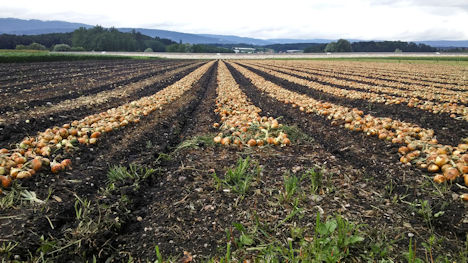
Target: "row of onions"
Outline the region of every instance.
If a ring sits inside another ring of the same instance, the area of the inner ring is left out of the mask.
[[[28,101],[37,99],[35,95],[39,93],[43,96],[46,94],[50,94],[50,96],[56,96],[66,94],[71,92],[86,93],[86,90],[105,85],[113,85],[117,82],[141,76],[155,71],[155,64],[146,64],[145,66],[141,65],[134,65],[134,67],[129,68],[123,65],[109,70],[91,70],[88,68],[81,68],[81,72],[77,72],[74,74],[69,74],[65,73],[47,78],[45,84],[41,74],[35,78],[33,74],[27,75],[25,83],[9,82],[10,88],[2,86],[2,91],[6,91],[0,94],[0,99],[5,98],[11,99],[11,96],[15,96],[15,103],[27,103]],[[18,91],[17,87],[22,85],[27,85],[27,87]],[[63,82],[62,79],[68,79],[68,82]]]
[[[26,137],[12,149],[0,149],[0,180],[4,188],[10,187],[12,180],[28,178],[32,176],[41,170],[49,171],[57,173],[71,166],[71,159],[60,160],[64,151],[73,151],[79,144],[86,145],[92,145],[96,144],[101,136],[114,130],[122,128],[133,123],[138,123],[143,116],[146,116],[181,97],[212,66],[214,62],[210,62],[201,66],[177,82],[154,94],[122,105],[97,114],[90,115],[80,120],[76,120],[61,127],[53,127],[39,133],[33,137]]]
[[[28,109],[21,111],[16,111],[14,116],[18,116],[17,118],[26,118],[29,116],[42,116],[56,112],[74,109],[85,106],[93,106],[107,103],[109,100],[118,98],[123,99],[141,90],[158,82],[162,79],[170,77],[194,66],[194,64],[189,64],[189,65],[180,67],[180,66],[169,66],[164,68],[167,72],[135,82],[130,83],[126,85],[120,86],[110,90],[105,90],[95,94],[81,96],[74,99],[69,99],[53,104],[43,106],[35,107],[32,109]],[[10,120],[14,122],[16,118]]]
[[[426,64],[392,63],[372,63],[352,61],[301,61],[301,63],[306,63],[312,67],[322,70],[335,71],[341,71],[352,74],[371,75],[376,78],[379,78],[391,80],[402,80],[406,82],[411,82],[416,81],[422,85],[439,86],[442,88],[459,88],[463,85],[466,91],[466,74],[463,67],[459,67],[448,65],[438,64],[434,65]]]
[[[361,99],[376,103],[393,104],[400,104],[405,103],[410,107],[416,107],[435,114],[440,113],[450,113],[452,118],[461,118],[468,121],[468,107],[450,102],[444,103],[422,100],[415,97],[406,97],[405,92],[399,91],[399,95],[378,94],[371,91],[372,90],[376,90],[377,88],[364,85],[358,85],[354,83],[355,86],[361,89],[365,89],[369,90],[368,92],[353,90],[348,90],[321,84],[320,83],[300,78],[271,69],[267,72],[274,76],[285,79],[291,82],[324,92],[335,96],[348,98],[351,99]],[[294,74],[307,76],[309,74],[296,71],[290,71],[291,74]],[[247,64],[252,67],[264,71],[264,68],[253,64]],[[335,81],[331,80],[327,80],[328,83],[334,83]]]
[[[252,104],[246,95],[242,91],[236,82],[225,64],[220,60],[218,67],[217,84],[218,82],[217,92],[216,107],[215,112],[220,115],[222,124],[214,123],[212,126],[221,130],[214,139],[215,142],[223,145],[235,145],[240,147],[247,146],[251,147],[268,145],[279,145],[283,146],[290,145],[291,141],[283,130],[277,119],[270,117],[260,116],[261,109]]]
[[[344,128],[365,133],[369,136],[377,136],[379,139],[402,145],[399,150],[401,155],[400,162],[407,164],[414,164],[434,174],[434,181],[438,183],[459,180],[460,177],[468,187],[468,142],[462,142],[457,146],[443,145],[438,143],[433,130],[421,128],[417,125],[387,118],[364,115],[362,110],[354,108],[353,109],[346,107],[316,100],[307,96],[290,91],[279,86],[269,81],[237,64],[232,64],[234,68],[246,77],[259,89],[268,95],[280,101],[309,114],[316,114],[327,118],[334,125],[342,125]],[[462,197],[468,201],[468,193]]]
[[[447,76],[448,69],[437,65],[437,75],[432,70],[431,73],[424,70],[424,68],[412,68],[412,71],[406,72],[402,70],[388,71],[382,71],[382,64],[376,64],[379,66],[374,66],[374,63],[361,64],[357,62],[339,62],[335,61],[326,63],[321,61],[297,61],[297,64],[290,61],[277,61],[270,63],[274,65],[297,66],[301,68],[305,68],[326,74],[341,74],[344,78],[355,77],[361,77],[365,80],[380,80],[389,85],[394,85],[397,87],[403,88],[408,84],[433,88],[438,88],[433,91],[459,89],[466,85],[466,80],[457,77],[463,74],[456,68],[457,75],[451,76]],[[402,65],[400,64],[393,64],[396,70]]]
[[[279,62],[275,62],[270,64],[264,63],[260,65],[274,67],[282,70],[285,69],[293,70],[299,72],[294,74],[316,79],[320,81],[331,81],[338,85],[355,87],[372,91],[377,91],[389,94],[396,95],[400,94],[406,97],[417,97],[428,100],[436,100],[455,103],[467,103],[468,99],[467,92],[459,91],[443,88],[419,85],[415,83],[408,84],[404,83],[386,80],[372,78],[370,73],[364,76],[359,76],[345,73],[347,71],[322,72],[308,66],[308,64],[299,62],[295,66]],[[365,82],[365,84],[358,84],[354,81],[361,82]],[[295,70],[299,67],[300,71]],[[371,83],[370,85],[366,83]]]

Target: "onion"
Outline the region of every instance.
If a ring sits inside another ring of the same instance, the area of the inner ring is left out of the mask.
[[[468,194],[466,193],[465,193],[460,196],[463,201],[468,201]]]
[[[400,147],[399,147],[398,151],[399,153],[404,155],[408,153],[410,151],[408,147],[406,146],[402,146]]]
[[[217,137],[213,137],[215,138],[213,139],[215,143],[221,143],[222,138],[219,136],[215,136]]]
[[[18,173],[16,177],[16,179],[21,179],[30,178],[32,176],[30,172],[26,171],[22,171]]]
[[[10,176],[0,175],[0,180],[3,187],[6,188],[10,187],[12,180]]]
[[[57,173],[63,170],[64,166],[63,168],[62,164],[59,163],[54,161],[54,162],[51,163],[51,170],[53,173]]]
[[[41,169],[42,165],[42,160],[40,158],[36,158],[31,161],[31,166],[34,171],[39,171]]]
[[[438,174],[434,176],[433,180],[437,183],[440,183],[438,184],[445,182],[446,180],[446,176],[445,178],[442,174]]]
[[[435,172],[439,171],[439,166],[435,164],[430,164],[427,169],[428,169],[429,172]]]
[[[449,167],[451,168],[447,168],[444,173],[444,177],[451,181],[455,180],[458,176],[459,178],[460,173],[457,168],[453,167]]]
[[[438,155],[434,161],[434,162],[437,166],[441,167],[445,164],[449,162],[448,156],[444,154],[440,155]]]
[[[93,138],[99,138],[101,135],[101,133],[97,131],[95,132],[93,132],[90,137]]]
[[[247,142],[248,146],[252,147],[257,145],[257,141],[255,139],[251,139]]]
[[[61,163],[59,164],[63,165],[61,166],[65,168],[71,166],[71,162],[72,163],[70,159],[64,159],[64,161],[63,159]]]

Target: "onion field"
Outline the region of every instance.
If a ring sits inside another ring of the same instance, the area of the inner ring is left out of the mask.
[[[0,258],[5,262],[262,262],[466,262],[468,255],[468,70],[465,66],[326,60],[98,60],[0,64]]]

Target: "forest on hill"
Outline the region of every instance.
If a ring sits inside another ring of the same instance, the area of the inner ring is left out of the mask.
[[[438,51],[438,49],[422,43],[417,44],[413,42],[395,41],[362,41],[352,42],[342,39],[328,43],[302,43],[280,44],[263,45],[263,46],[243,44],[195,44],[176,42],[172,40],[163,38],[147,36],[135,30],[128,32],[122,32],[115,28],[106,28],[99,26],[91,28],[82,27],[72,32],[66,33],[54,33],[35,35],[24,35],[4,34],[0,35],[0,49],[38,49],[58,51],[96,51],[165,52],[198,53],[232,53],[235,47],[250,47],[255,48],[256,52],[288,52],[288,50],[299,50],[305,53],[338,52],[433,52]]]
[[[134,30],[126,33],[121,32],[114,28],[105,28],[98,26],[89,29],[82,27],[70,33],[55,33],[36,35],[22,35],[4,34],[0,35],[0,49],[47,49],[52,50],[59,44],[61,49],[56,51],[94,51],[120,51],[141,52],[145,51],[164,52],[168,52],[219,53],[234,52],[229,49],[208,45],[198,44],[193,45],[189,44],[175,42],[171,40],[157,37],[150,37]]]

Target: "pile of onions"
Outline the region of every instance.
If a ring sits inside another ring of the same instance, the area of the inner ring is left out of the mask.
[[[116,129],[122,128],[132,123],[138,123],[141,117],[145,116],[156,110],[160,110],[165,105],[179,98],[188,90],[189,90],[215,62],[210,62],[200,67],[177,82],[154,94],[108,110],[100,113],[91,115],[79,120],[74,121],[61,127],[53,127],[39,133],[34,137],[27,137],[17,144],[15,149],[0,149],[0,180],[4,188],[9,187],[13,179],[22,179],[30,177],[40,170],[46,167],[55,174],[71,166],[71,160],[67,159],[59,161],[60,155],[55,154],[62,151],[72,151],[78,144],[87,145],[91,145],[96,144],[100,137],[104,134],[111,132]]]
[[[222,124],[216,123],[212,126],[222,131],[214,138],[215,143],[219,143],[225,145],[247,146],[251,147],[255,146],[272,145],[279,145],[283,146],[292,144],[287,135],[282,129],[282,125],[275,119],[271,117],[260,116],[261,109],[252,104],[240,88],[224,63],[220,61],[218,67],[218,71],[217,80],[218,84],[217,91],[216,107],[215,112],[220,115]]]

